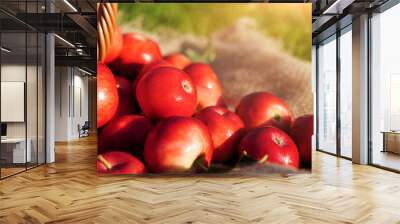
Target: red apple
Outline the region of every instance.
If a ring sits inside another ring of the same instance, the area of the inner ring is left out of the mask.
[[[116,112],[119,103],[119,99],[116,80],[110,69],[104,64],[98,63],[97,66],[97,125],[98,128],[102,126],[112,119]]]
[[[135,80],[134,79],[133,86],[133,95],[136,99],[136,87],[139,80],[150,71],[151,71],[154,69],[161,67],[174,67],[173,65],[168,62],[164,60],[160,59],[152,62],[144,67],[143,68]]]
[[[176,67],[180,69],[184,69],[187,66],[192,63],[190,59],[184,55],[180,53],[172,53],[174,54],[170,54],[163,58],[167,61]]]
[[[197,94],[193,83],[189,76],[184,72],[176,68],[170,67],[160,67],[150,71],[138,81],[136,89],[136,95],[139,105],[146,116],[152,119],[161,119],[173,116],[191,116],[195,112],[197,101]]]
[[[139,75],[136,80],[140,79],[144,75],[150,71],[157,68],[162,67],[174,67],[171,63],[165,60],[161,59],[157,60],[156,60],[145,66],[143,68],[140,72]]]
[[[145,140],[147,135],[152,128],[152,124],[146,117],[139,115],[124,115],[113,119],[103,127],[99,134],[98,140],[99,152],[103,152],[112,149],[117,149],[132,152],[135,146],[139,146],[144,145]]]
[[[239,151],[240,155],[249,157],[261,163],[270,163],[280,165],[297,169],[299,166],[299,154],[295,143],[290,136],[283,131],[277,128],[269,126],[252,129],[241,141],[239,147]]]
[[[268,92],[256,92],[246,96],[242,98],[240,102],[236,108],[236,113],[240,116],[246,127],[255,127],[263,125],[264,126],[269,125],[277,127],[283,130],[288,131],[290,127],[291,121],[291,113],[287,104],[280,98],[275,96]]]
[[[145,167],[142,162],[129,153],[117,151],[113,151],[102,154],[98,154],[96,165],[98,173],[111,174],[143,174],[147,173]]]
[[[312,157],[311,159],[312,147],[313,124],[313,115],[305,115],[295,119],[292,125],[291,130],[291,135],[296,144],[298,148],[301,162],[301,164],[307,167],[311,166]]]
[[[213,156],[212,161],[216,163],[220,163],[228,161],[233,158],[234,153],[237,151],[237,147],[241,139],[241,134],[240,136],[239,130],[244,127],[244,125],[240,118],[236,114],[221,106],[212,106],[204,109],[197,114],[196,117],[205,123],[211,135],[214,147],[215,147]]]
[[[201,167],[209,167],[211,162],[213,151],[213,147],[211,138],[206,126],[198,119],[187,117],[170,117],[160,122],[149,134],[145,144],[144,153],[144,157],[147,167],[151,172],[160,173],[185,172],[190,171],[192,167],[197,165]]]
[[[193,63],[186,67],[184,70],[192,79],[196,87],[197,92],[198,96],[198,106],[200,110],[206,107],[211,106],[220,105],[222,94],[222,87],[216,75],[212,69],[208,64],[200,63]]]
[[[121,51],[119,55],[115,61],[111,65],[111,67],[117,74],[126,76],[129,79],[133,80],[143,67],[151,62],[162,58],[160,49],[157,43],[150,39],[135,33],[127,33],[123,35],[123,46]]]
[[[125,115],[134,114],[136,111],[135,107],[135,103],[136,99],[132,93],[132,85],[131,81],[121,76],[116,76],[117,86],[118,91],[119,95],[119,103],[117,111],[115,115],[113,116],[116,117]]]
[[[114,61],[118,56],[123,46],[123,38],[122,33],[119,27],[116,27],[114,34],[113,39],[110,46],[104,61],[105,64],[108,64]]]

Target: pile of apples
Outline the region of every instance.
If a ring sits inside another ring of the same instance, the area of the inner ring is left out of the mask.
[[[243,97],[233,113],[223,103],[223,87],[209,64],[193,62],[183,54],[175,53],[163,57],[157,43],[147,37],[134,33],[122,33],[118,30],[106,59],[97,65],[97,104],[98,148],[97,169],[99,173],[121,174],[211,172],[212,167],[234,167],[239,163],[246,161],[277,165],[290,169],[309,168],[311,164],[311,137],[313,133],[313,115],[305,115],[292,120],[291,112],[287,104],[281,99],[268,92],[256,92]]]

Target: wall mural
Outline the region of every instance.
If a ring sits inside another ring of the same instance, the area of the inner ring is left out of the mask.
[[[311,4],[278,4],[258,3],[236,4],[229,3],[207,4],[165,4],[103,3],[97,5],[98,25],[97,105],[98,146],[97,169],[100,174],[174,174],[219,173],[239,174],[302,173],[311,171],[311,154],[313,130],[313,99],[311,75]]]

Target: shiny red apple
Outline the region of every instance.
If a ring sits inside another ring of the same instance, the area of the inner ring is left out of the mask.
[[[170,67],[160,67],[150,71],[138,81],[136,89],[136,95],[139,105],[146,116],[152,119],[161,119],[173,116],[191,116],[195,111],[197,103],[197,95],[195,87],[190,77],[184,72],[176,68]]]
[[[258,161],[260,163],[269,163],[288,167],[296,169],[299,168],[299,154],[295,143],[288,134],[281,130],[275,127],[269,126],[263,127],[255,128],[248,133],[241,141],[239,147],[239,154],[243,156],[247,156],[254,160]]]
[[[150,71],[151,71],[157,68],[162,67],[174,67],[173,65],[168,62],[164,60],[161,59],[159,60],[154,61],[147,65],[143,67],[143,68],[135,80],[134,79],[133,86],[133,95],[136,99],[136,87],[139,80]]]
[[[116,27],[114,34],[113,39],[110,46],[104,61],[105,64],[108,64],[114,61],[119,55],[123,46],[123,38],[122,33],[119,27]]]
[[[311,166],[312,157],[311,159],[312,147],[313,123],[313,115],[304,115],[295,119],[292,125],[290,133],[298,148],[301,162],[301,164],[307,167]]]
[[[150,71],[157,68],[162,67],[175,67],[171,63],[165,60],[161,59],[157,60],[156,60],[145,66],[143,68],[140,72],[140,73],[136,80],[140,79],[144,75]]]
[[[97,66],[97,126],[98,128],[102,126],[112,119],[116,112],[119,103],[119,99],[116,80],[110,69],[104,64],[98,63]]]
[[[268,92],[256,92],[246,96],[242,98],[240,102],[236,108],[236,113],[240,116],[246,127],[255,127],[263,125],[264,126],[271,125],[282,129],[283,130],[288,131],[290,127],[291,123],[291,113],[287,104],[283,100],[276,96]]]
[[[219,81],[216,75],[212,69],[208,64],[200,63],[193,63],[186,67],[184,70],[192,79],[196,87],[197,92],[198,96],[198,106],[200,110],[206,107],[211,106],[220,105],[222,97],[222,86]]]
[[[190,59],[184,55],[180,53],[174,53],[167,55],[164,59],[176,67],[180,69],[184,69],[187,66],[193,62]]]
[[[125,76],[129,79],[133,80],[136,76],[141,70],[144,66],[154,61],[162,58],[160,49],[157,43],[150,39],[138,34],[134,33],[125,33],[123,36],[123,46],[121,51],[119,55],[116,59],[111,65],[111,67],[116,74]]]
[[[124,152],[116,151],[112,151],[102,154],[98,155],[96,164],[98,172],[104,174],[147,174],[146,169],[142,162],[132,155],[128,153]]]
[[[213,146],[211,138],[206,126],[198,119],[187,117],[170,117],[160,122],[149,134],[146,141],[144,151],[144,157],[147,168],[152,172],[157,173],[162,173],[185,172],[191,171],[193,167],[206,169],[211,163],[213,151]]]
[[[132,85],[131,81],[121,76],[116,76],[117,86],[118,91],[119,95],[119,103],[117,111],[114,117],[124,116],[123,115],[135,114],[136,111],[135,104],[136,99],[132,93]]]
[[[147,136],[153,125],[146,117],[139,115],[123,115],[125,116],[120,116],[113,119],[102,128],[99,134],[98,143],[99,148],[99,152],[102,152],[110,150],[115,149],[132,152],[135,146],[140,146],[144,145],[145,140]]]
[[[244,125],[240,118],[236,114],[221,106],[212,106],[204,109],[197,114],[196,117],[205,123],[211,135],[213,142],[214,147],[215,147],[212,161],[216,163],[222,163],[228,161],[233,158],[234,155],[237,151],[237,147],[242,137],[239,131]]]

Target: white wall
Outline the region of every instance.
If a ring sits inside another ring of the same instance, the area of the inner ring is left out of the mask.
[[[55,70],[55,141],[67,141],[69,138],[68,134],[69,130],[69,126],[68,122],[69,112],[68,110],[69,106],[69,95],[68,97],[70,79],[69,74],[69,68],[65,67],[56,67]]]
[[[87,122],[88,120],[88,78],[81,75],[83,74],[80,73],[76,74],[77,70],[75,70],[74,80],[73,84],[74,88],[74,92],[72,93],[76,95],[70,97],[75,101],[71,102],[71,106],[74,105],[74,106],[71,111],[72,111],[71,127],[72,127],[71,131],[71,135],[74,139],[79,137],[78,128],[78,124],[82,126],[86,120]]]
[[[55,107],[55,141],[67,141],[79,138],[78,128],[78,124],[83,125],[88,119],[88,78],[77,69],[69,67],[56,67],[56,76]],[[81,105],[81,112],[80,114],[79,105]]]

